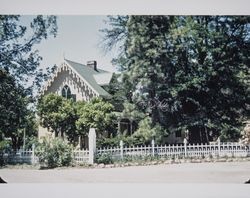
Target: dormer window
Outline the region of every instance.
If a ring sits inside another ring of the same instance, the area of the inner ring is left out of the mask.
[[[71,92],[69,86],[65,85],[62,90],[62,97],[69,99],[71,98]]]

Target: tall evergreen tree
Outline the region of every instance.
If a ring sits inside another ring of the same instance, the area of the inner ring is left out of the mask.
[[[234,140],[238,139],[240,134],[240,126],[243,119],[250,115],[247,106],[249,103],[249,82],[246,81],[246,77],[249,76],[249,56],[247,52],[249,49],[249,17],[236,17],[216,16],[212,17],[202,16],[192,17],[180,17],[175,27],[172,32],[172,40],[173,44],[176,48],[172,59],[176,61],[175,67],[176,71],[173,76],[173,83],[171,87],[172,99],[178,104],[177,108],[174,112],[176,116],[172,117],[179,128],[187,128],[191,130],[191,139],[194,141],[208,141],[209,137],[208,131],[215,136],[221,136],[222,138]]]
[[[249,116],[249,72],[249,23],[250,17],[216,16],[180,16],[176,17],[162,16],[129,16],[124,29],[127,30],[124,42],[124,54],[120,59],[125,64],[124,69],[124,83],[132,92],[131,100],[138,105],[141,105],[141,109],[150,115],[154,123],[158,122],[173,132],[181,130],[190,129],[190,142],[202,142],[210,140],[209,134],[213,137],[218,136],[233,140],[239,137],[239,130],[243,119]]]

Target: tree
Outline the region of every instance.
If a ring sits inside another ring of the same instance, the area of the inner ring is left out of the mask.
[[[42,58],[34,48],[35,45],[40,43],[43,39],[47,39],[51,35],[55,37],[57,32],[57,25],[55,16],[45,16],[39,15],[33,18],[29,28],[21,24],[20,20],[20,16],[16,15],[1,15],[0,18],[0,68],[3,68],[15,77],[16,81],[23,84],[27,83],[29,79],[34,78],[33,86],[36,85],[39,87],[41,83],[43,78],[47,75],[43,73],[41,69],[38,69],[40,62]],[[32,85],[30,89],[31,92]]]
[[[32,111],[28,109],[28,104],[30,100],[25,90],[22,86],[17,84],[13,76],[4,70],[0,69],[0,113],[0,140],[3,140],[5,138],[11,138],[13,148],[15,149],[21,146],[23,138],[24,128],[26,131],[27,136],[33,136],[37,133],[37,128],[35,127],[36,123],[34,121],[34,115]]]
[[[126,93],[123,84],[122,86],[121,78],[120,80],[121,76],[120,74],[116,74],[114,73],[110,82],[109,85],[103,86],[103,87],[112,97],[108,99],[105,99],[109,102],[114,106],[114,110],[119,112],[123,110],[123,102],[127,100]]]
[[[50,35],[56,36],[57,29],[55,16],[49,16],[45,17],[40,15],[34,18],[30,25],[29,29],[20,22],[20,16],[15,15],[1,15],[0,18],[0,93],[1,93],[0,100],[0,132],[2,135],[0,138],[12,138],[12,145],[15,149],[21,146],[23,138],[24,130],[26,131],[26,136],[31,137],[37,133],[36,123],[34,117],[34,112],[28,106],[33,100],[31,96],[32,94],[32,90],[36,87],[40,87],[43,78],[48,75],[42,72],[42,69],[37,69],[42,58],[39,55],[37,50],[34,50],[34,46],[39,43]]]
[[[249,17],[227,17],[223,16],[217,17],[200,17],[180,17],[172,31],[171,37],[173,44],[176,48],[171,58],[176,61],[175,67],[176,71],[172,76],[170,89],[173,94],[172,100],[177,104],[173,119],[177,124],[178,127],[183,129],[188,128],[192,131],[193,141],[198,142],[210,141],[208,130],[215,136],[221,136],[222,139],[233,140],[237,140],[240,136],[240,128],[243,118],[250,114],[247,106],[249,99],[249,84],[245,79],[249,70],[247,65],[249,60],[249,56],[247,52],[249,49]]]
[[[111,28],[107,28],[100,30],[104,35],[102,43],[103,45],[104,51],[109,51],[116,46],[118,46],[118,50],[119,48],[122,54],[124,50],[122,47],[121,47],[127,35],[127,22],[129,18],[130,17],[126,16],[119,15],[117,16],[108,16],[108,20],[104,22],[110,26],[111,26]]]
[[[72,151],[73,153],[73,147],[61,139],[59,138],[58,138],[51,139],[44,139],[44,140],[41,144],[40,142],[36,150],[36,155],[38,156],[39,160],[39,162],[44,164],[45,166],[49,168],[53,168],[63,166],[68,166],[72,164],[73,158]]]
[[[72,100],[69,100],[55,94],[49,94],[44,96],[39,100],[37,108],[39,117],[40,117],[40,122],[42,126],[47,128],[54,132],[56,137],[60,136],[64,138],[65,134],[67,136],[68,140],[72,143],[76,141],[76,139],[78,136],[75,123],[78,118],[77,115],[77,110]]]
[[[138,105],[143,112],[147,113],[151,117],[153,124],[159,124],[172,132],[177,131],[182,131],[189,129],[191,137],[191,142],[207,142],[212,137],[220,136],[225,139],[232,140],[237,140],[240,136],[239,132],[242,125],[242,120],[249,116],[249,82],[247,79],[249,75],[249,27],[250,17],[216,16],[180,16],[176,17],[162,16],[129,16],[125,26],[126,33],[124,39],[123,55],[119,59],[124,63],[123,70],[124,74],[123,83],[132,93],[129,100]],[[114,41],[116,37],[112,35],[109,38]]]
[[[110,136],[113,131],[113,134],[115,129],[114,127],[115,115],[112,113],[114,109],[113,105],[108,102],[105,102],[103,99],[99,98],[93,98],[91,101],[85,104],[80,108],[78,108],[78,114],[79,118],[76,122],[77,130],[80,131],[85,132],[86,135],[90,128],[95,128],[97,132],[97,135],[102,136]]]
[[[126,87],[128,100],[141,107],[139,107],[144,113],[149,114],[153,121],[153,125],[161,122],[163,126],[166,121],[161,119],[162,110],[152,103],[159,98],[160,100],[164,97],[162,95],[164,80],[165,82],[165,67],[167,63],[168,57],[166,53],[167,37],[171,24],[173,21],[173,17],[163,16],[130,16],[126,23],[126,29],[127,31],[124,43],[124,55],[118,59],[123,63],[123,74],[122,78],[124,87]],[[114,36],[109,38],[113,40]],[[108,38],[109,34],[106,35]]]
[[[153,139],[157,141],[155,142],[158,144],[162,143],[163,137],[167,135],[167,132],[158,124],[154,125],[151,118],[147,116],[139,122],[139,126],[138,128],[132,136],[133,137],[139,140],[139,142],[143,143],[144,144],[150,144]]]

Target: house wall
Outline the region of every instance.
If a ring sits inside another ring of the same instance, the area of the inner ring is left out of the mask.
[[[71,94],[75,94],[76,96],[76,100],[79,101],[89,101],[93,96],[93,95],[86,87],[82,86],[80,80],[79,82],[79,78],[72,73],[69,72],[69,70],[62,70],[54,80],[52,83],[44,93],[44,95],[46,95],[50,93],[55,93],[59,95],[62,95],[62,90],[65,85],[68,85],[71,91]],[[54,134],[53,134],[47,130],[49,129],[43,127],[39,125],[38,136],[40,140],[43,137],[54,137]]]
[[[88,101],[94,96],[90,92],[86,87],[81,85],[81,83],[74,74],[71,73],[67,70],[63,70],[63,71],[59,73],[59,74],[55,79],[51,85],[44,93],[44,95],[51,93],[55,93],[59,95],[61,95],[62,90],[65,85],[68,85],[71,91],[71,93],[76,95],[76,100],[79,101],[83,101],[81,100]]]

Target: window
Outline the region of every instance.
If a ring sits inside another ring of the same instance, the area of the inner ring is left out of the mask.
[[[72,98],[71,97],[71,92],[69,86],[65,85],[62,90],[62,97],[64,97],[68,99]]]

